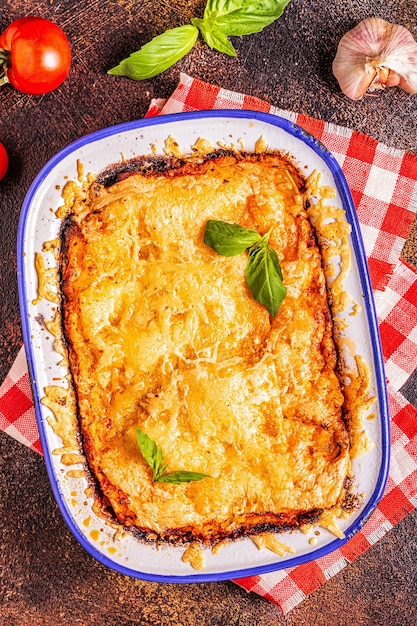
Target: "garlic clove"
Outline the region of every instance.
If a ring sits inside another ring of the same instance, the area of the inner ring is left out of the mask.
[[[398,86],[403,90],[410,94],[414,94],[417,93],[417,87],[416,78],[414,77],[409,77],[409,80],[404,79],[406,78],[400,77],[400,80]]]
[[[373,83],[377,75],[377,71],[372,65],[362,58],[358,59],[351,56],[342,62],[338,59],[333,65],[333,72],[339,83],[342,92],[350,98],[354,100],[360,99]]]
[[[388,73],[385,83],[385,86],[388,87],[400,86],[401,78],[397,73],[393,72],[390,70]]]
[[[332,66],[333,72],[340,85],[342,92],[350,98],[356,100],[361,98],[366,92],[393,86],[397,86],[409,93],[417,93],[417,43],[410,32],[403,26],[390,23],[374,16],[363,20],[341,38]]]
[[[405,28],[397,24],[395,28],[392,32],[388,46],[385,52],[385,60],[384,65],[394,72],[400,77],[399,86],[407,84],[409,93],[417,93],[417,43],[410,32]]]

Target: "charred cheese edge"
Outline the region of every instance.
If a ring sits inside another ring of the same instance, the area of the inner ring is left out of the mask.
[[[146,535],[168,540],[191,539],[207,542],[261,532],[294,528],[317,520],[322,512],[343,506],[351,469],[343,390],[337,373],[337,357],[322,258],[305,206],[305,180],[287,158],[277,154],[238,155],[224,153],[202,159],[121,175],[109,186],[95,182],[67,218],[62,232],[61,268],[62,314],[84,451],[102,497],[121,523]],[[204,229],[208,218],[234,222],[263,233],[273,227],[269,241],[279,254],[288,293],[275,319],[251,296],[245,281],[246,256],[221,257],[203,243]],[[138,426],[160,445],[170,472],[180,468],[211,475],[209,479],[178,485],[156,483],[137,446],[135,433]]]

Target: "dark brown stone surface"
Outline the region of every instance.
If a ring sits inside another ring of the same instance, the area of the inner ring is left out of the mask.
[[[342,95],[332,74],[331,64],[340,36],[360,20],[376,13],[382,18],[405,25],[417,36],[415,0],[386,0],[383,4],[368,0],[292,0],[284,15],[262,33],[234,40],[238,55],[232,59],[210,49],[200,40],[186,57],[163,75],[142,83],[107,75],[106,71],[161,31],[187,22],[192,15],[201,15],[205,4],[202,0],[161,1],[105,0],[98,1],[50,0],[41,3],[27,0],[4,0],[0,5],[0,29],[4,29],[15,18],[35,13],[57,22],[66,32],[72,45],[73,61],[70,76],[58,90],[40,97],[24,96],[8,86],[0,88],[0,137],[10,153],[10,171],[0,186],[0,379],[4,379],[22,343],[16,281],[15,245],[20,208],[25,195],[37,172],[57,151],[78,137],[110,125],[143,117],[152,97],[168,97],[176,86],[180,70],[207,81],[263,98],[272,104],[362,131],[393,147],[417,152],[417,98],[395,89],[353,103]],[[415,626],[417,622],[417,514],[411,513],[371,549],[320,588],[284,618],[277,607],[254,594],[248,594],[231,582],[172,586],[134,580],[108,570],[85,553],[68,531],[53,499],[42,458],[0,432],[0,624],[7,626],[142,625],[209,626],[266,626],[285,624],[340,626]],[[416,263],[417,231],[415,227],[403,253],[410,263]]]

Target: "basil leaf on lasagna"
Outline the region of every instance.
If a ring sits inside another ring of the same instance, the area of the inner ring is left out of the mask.
[[[248,248],[261,240],[261,236],[256,231],[245,228],[237,224],[225,222],[220,220],[208,220],[206,226],[204,238],[204,243],[212,248],[220,255],[229,257],[241,254]]]
[[[176,471],[164,474],[158,479],[158,482],[178,484],[184,482],[197,481],[201,480],[206,477],[210,477],[209,475],[202,473],[184,471],[178,470],[180,471]]]
[[[168,466],[164,464],[162,451],[155,441],[140,429],[136,427],[136,436],[138,445],[145,460],[153,471],[153,482],[159,482],[177,484],[193,481],[197,481],[210,476],[206,474],[181,470],[168,473],[164,473]]]
[[[160,477],[167,467],[163,461],[163,456],[161,448],[157,445],[155,441],[151,439],[148,435],[138,428],[136,428],[136,434],[137,442],[144,458],[153,471],[153,480],[157,481]]]
[[[259,302],[265,306],[272,317],[276,316],[280,306],[286,295],[287,290],[283,283],[283,276],[278,256],[276,252],[268,242],[269,233],[267,233],[259,243],[250,248],[246,270],[246,279],[249,287],[255,300]]]
[[[246,280],[249,288],[255,300],[266,307],[272,317],[276,316],[280,306],[286,295],[287,290],[283,283],[283,276],[282,271],[277,253],[268,242],[272,227],[263,237],[253,230],[245,228],[237,224],[229,223],[219,220],[207,220],[204,238],[204,243],[214,249],[218,254],[228,257],[235,256],[248,250],[248,261],[246,269]]]

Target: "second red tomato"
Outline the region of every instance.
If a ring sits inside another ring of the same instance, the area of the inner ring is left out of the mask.
[[[3,179],[7,171],[8,167],[8,154],[4,146],[0,141],[0,181]]]

